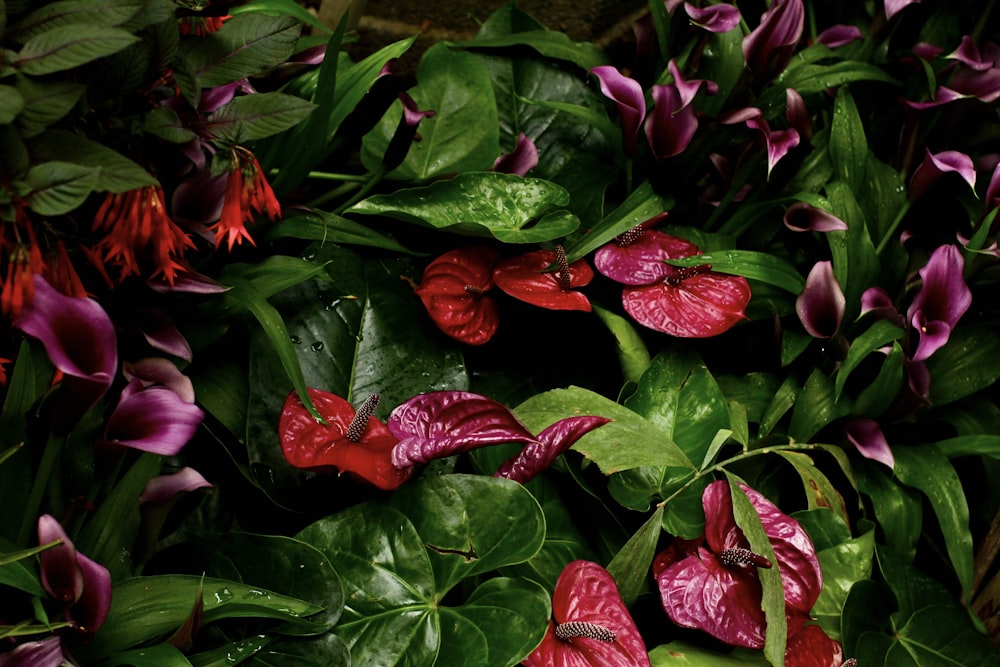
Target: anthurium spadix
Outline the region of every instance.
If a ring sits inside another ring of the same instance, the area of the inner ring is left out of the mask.
[[[591,304],[584,294],[574,289],[589,284],[593,277],[593,271],[583,258],[569,264],[561,245],[553,249],[543,249],[508,258],[498,263],[493,269],[493,280],[497,287],[507,294],[527,303],[551,310],[571,310],[591,312]]]
[[[552,602],[552,618],[542,642],[523,662],[528,667],[648,667],[650,663],[643,640],[620,595],[613,577],[601,565],[588,561],[578,560],[569,563],[561,573],[554,590]]]

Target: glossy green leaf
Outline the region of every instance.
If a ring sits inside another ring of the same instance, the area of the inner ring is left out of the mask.
[[[352,663],[349,650],[342,640],[334,634],[327,634],[319,637],[279,639],[270,643],[263,649],[254,653],[244,664],[248,667],[350,667]],[[229,663],[220,661],[217,667],[228,667]],[[194,667],[210,667],[200,665]],[[247,642],[254,640],[250,638]]]
[[[759,434],[761,438],[771,432],[781,419],[795,403],[803,388],[794,376],[788,375],[775,392],[772,399],[763,412],[760,419]]]
[[[960,436],[940,441],[935,444],[939,451],[950,459],[963,456],[987,456],[993,458],[1000,458],[1000,435],[986,434]]]
[[[799,67],[789,67],[779,79],[783,87],[793,88],[802,95],[815,93],[856,81],[873,81],[897,85],[898,81],[889,75],[881,68],[871,64],[855,61],[844,61],[826,65],[809,64]]]
[[[670,265],[688,267],[710,264],[713,271],[740,276],[770,284],[797,295],[804,289],[805,281],[795,268],[786,261],[774,255],[755,251],[737,250],[726,250],[683,258],[665,260]]]
[[[631,606],[648,584],[647,574],[654,558],[657,544],[662,531],[663,507],[659,506],[618,552],[608,565],[607,570],[614,578],[624,603],[627,607]]]
[[[907,558],[912,558],[916,552],[916,546],[922,530],[923,516],[923,505],[919,494],[915,490],[895,484],[883,470],[885,466],[863,461],[856,469],[858,484],[861,492],[870,498],[874,512],[874,518],[882,530],[884,543],[896,552]]]
[[[798,442],[808,442],[825,426],[834,420],[849,413],[850,407],[847,401],[837,402],[834,395],[834,382],[817,367],[809,376],[796,398],[789,427],[789,435]]]
[[[600,49],[590,42],[572,42],[564,33],[548,30],[536,30],[519,32],[505,36],[487,37],[478,37],[471,40],[449,43],[455,47],[477,49],[489,49],[528,46],[544,56],[567,61],[575,64],[586,71],[600,65],[608,64],[608,56]]]
[[[29,565],[33,563],[33,559],[25,562],[25,559],[30,559],[43,549],[39,547],[25,550],[15,550],[10,542],[3,540],[0,544],[0,585],[19,590],[34,596],[42,597],[46,595],[42,587],[39,574]]]
[[[291,16],[321,32],[328,33],[332,31],[312,13],[304,7],[293,0],[253,0],[242,5],[232,7],[229,11],[233,15],[257,12],[272,16]]]
[[[649,368],[651,361],[649,352],[639,333],[629,320],[596,305],[592,305],[592,310],[604,324],[615,338],[619,360],[622,370],[623,379],[627,382],[638,382],[645,371]]]
[[[25,447],[27,425],[23,417],[38,397],[37,393],[45,388],[45,379],[36,379],[36,365],[50,369],[49,362],[43,357],[35,361],[30,343],[25,339],[20,344],[14,366],[9,377],[8,388],[0,415],[0,447],[5,453],[5,459],[0,465],[0,503],[5,507],[22,508],[30,493],[33,472],[31,450]],[[13,541],[18,540],[22,522],[22,511],[0,512],[0,537]],[[38,344],[39,354],[45,354]]]
[[[997,664],[996,651],[987,638],[973,628],[965,619],[964,615],[950,605],[930,605],[917,611],[895,630],[892,636],[867,633],[861,635],[856,654],[859,664],[877,664],[904,667],[948,666],[961,667],[976,665],[986,666]]]
[[[641,466],[673,466],[693,472],[694,466],[680,448],[656,425],[633,411],[589,390],[577,386],[564,389],[556,389],[536,395],[519,405],[515,410],[517,417],[535,434],[556,421],[570,416],[591,415],[608,417],[614,421],[584,435],[572,448],[598,465],[604,475]]]
[[[864,213],[871,237],[882,239],[888,232],[891,224],[906,205],[906,190],[904,178],[896,168],[879,160],[873,153],[869,152],[866,170],[865,188],[861,190],[859,202]]]
[[[420,141],[413,142],[402,164],[387,175],[398,180],[425,180],[446,174],[490,169],[500,153],[497,110],[492,87],[486,70],[474,55],[461,51],[454,51],[441,44],[433,45],[424,55],[417,70],[418,84],[408,91],[420,110],[433,109],[437,114],[421,121],[419,127]],[[364,140],[361,158],[370,171],[377,169],[396,130],[402,113],[402,103],[397,101]]]
[[[201,40],[198,48],[192,48],[185,52],[202,86],[215,87],[250,76],[258,75],[287,60],[292,54],[301,30],[301,23],[293,17],[271,17],[252,13],[235,16],[226,21],[221,29]]]
[[[990,386],[1000,377],[1000,339],[994,327],[979,325],[964,327],[960,324],[952,333],[946,345],[935,352],[926,362],[932,379],[929,399],[933,405],[940,406],[973,394]]]
[[[621,234],[672,207],[672,201],[664,198],[655,192],[649,182],[643,182],[617,207],[608,214],[585,235],[566,246],[567,259],[571,262],[587,255]]]
[[[830,248],[835,276],[843,291],[847,304],[844,316],[847,321],[852,320],[859,314],[862,293],[874,283],[880,268],[880,261],[870,237],[864,214],[850,185],[843,181],[837,180],[826,185],[827,194],[831,202],[831,212],[845,222],[850,228],[846,231],[832,231],[825,235]]]
[[[72,132],[61,130],[47,130],[27,142],[32,155],[36,161],[63,161],[90,168],[96,175],[96,180],[92,185],[92,191],[118,193],[143,187],[158,185],[158,181],[135,162],[120,153],[97,142]]]
[[[899,394],[906,379],[904,366],[905,356],[901,345],[898,341],[893,343],[890,353],[885,358],[877,376],[865,387],[858,394],[854,402],[853,414],[876,417],[889,410]]]
[[[767,667],[769,664],[762,654],[756,653],[756,659],[752,659],[747,655],[748,651],[736,651],[739,655],[727,655],[708,648],[697,646],[680,640],[676,640],[666,644],[657,646],[649,653],[650,663],[654,667]]]
[[[138,41],[138,37],[123,29],[89,24],[82,25],[68,25],[56,27],[29,38],[24,44],[11,64],[24,74],[36,76],[59,72],[74,68],[117,52]]]
[[[835,99],[829,146],[829,155],[834,168],[835,177],[845,183],[855,192],[862,192],[865,179],[868,150],[864,126],[848,86],[843,86],[838,89]]]
[[[169,643],[165,642],[148,647],[119,652],[97,665],[97,667],[114,667],[120,665],[127,665],[131,667],[190,667],[192,664],[179,649]]]
[[[45,162],[34,166],[25,175],[25,183],[30,189],[26,198],[32,210],[42,216],[53,216],[68,213],[82,204],[97,183],[97,174],[91,169],[84,166],[67,162]]]
[[[835,397],[839,400],[848,377],[868,355],[886,345],[903,337],[903,330],[888,320],[877,320],[866,331],[855,337],[851,343],[844,361],[838,370],[835,382]]]
[[[251,95],[238,96],[209,115],[206,126],[219,139],[240,143],[258,140],[279,133],[300,123],[315,110],[316,105],[298,97],[277,92],[265,92]]]
[[[378,214],[434,228],[462,232],[479,236],[491,236],[505,243],[539,243],[563,237],[575,230],[580,222],[566,211],[552,210],[568,204],[569,195],[563,188],[548,181],[495,172],[464,173],[452,179],[438,181],[426,186],[398,190],[391,194],[374,196],[360,202],[351,208],[347,213]]]
[[[742,36],[739,31],[731,30],[724,33],[709,33],[705,35],[707,40],[699,58],[699,65],[696,74],[697,78],[710,80],[718,85],[718,93],[714,95],[701,95],[694,101],[697,109],[709,116],[715,116],[720,113],[745,70],[745,62],[742,50]]]
[[[188,659],[193,667],[228,667],[235,657],[245,658],[244,662],[236,664],[246,664],[246,661],[252,660],[253,656],[274,642],[274,638],[266,635],[258,635],[218,646],[214,648],[189,655]],[[334,661],[333,665],[338,665]]]
[[[288,238],[295,238],[323,243],[358,245],[385,249],[405,254],[415,254],[391,238],[365,225],[335,214],[321,211],[312,211],[283,217],[281,223],[268,228],[267,239]]]
[[[849,519],[843,498],[826,475],[818,469],[811,456],[801,452],[783,451],[777,453],[791,465],[802,481],[804,494],[810,511],[819,508],[829,509],[846,523]]]
[[[176,111],[167,106],[162,106],[150,110],[144,118],[142,127],[143,131],[171,143],[182,144],[197,138],[197,134],[183,123]]]
[[[665,509],[661,526],[665,532],[686,539],[694,539],[703,534],[705,521],[702,497],[705,488],[712,480],[711,476],[696,477],[694,471],[678,467],[656,467],[646,466],[612,475],[608,485],[608,490],[614,499],[624,507],[638,511],[648,511],[652,502],[661,501]]]
[[[971,595],[972,577],[972,538],[969,525],[969,511],[964,488],[954,468],[943,453],[934,444],[921,446],[899,447],[894,448],[895,467],[894,471],[900,482],[923,492],[930,502],[942,531],[946,549],[957,577],[967,598]]]

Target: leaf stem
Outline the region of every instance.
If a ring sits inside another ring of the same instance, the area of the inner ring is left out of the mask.
[[[307,173],[308,178],[319,180],[351,182],[364,183],[368,181],[370,177],[369,175],[353,174],[346,174],[330,172],[311,171]]]
[[[35,479],[26,504],[18,537],[19,544],[27,544],[31,533],[32,527],[36,522],[41,505],[42,499],[53,471],[62,451],[66,439],[62,436],[50,435],[46,443]]]
[[[336,215],[342,215],[348,209],[363,198],[380,183],[387,170],[381,164],[375,171],[371,173],[370,178],[352,197],[338,207],[333,213]]]
[[[908,200],[900,209],[895,218],[890,225],[888,229],[876,248],[876,255],[881,255],[886,246],[910,208],[911,202]]]

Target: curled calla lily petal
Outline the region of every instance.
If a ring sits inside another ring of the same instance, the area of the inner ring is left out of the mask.
[[[879,287],[870,287],[862,294],[860,315],[864,315],[868,313],[873,313],[876,318],[883,319],[887,319],[901,327],[905,325],[904,317],[897,310],[891,298],[883,288]]]
[[[9,652],[0,655],[0,667],[61,667],[66,664],[62,650],[61,638],[53,636],[43,640],[21,643]]]
[[[484,246],[454,249],[436,258],[425,269],[420,285],[414,292],[419,296],[431,318],[442,332],[458,341],[473,345],[481,345],[489,341],[496,332],[499,322],[498,310],[495,301],[484,293],[493,287],[493,269],[500,259],[499,254]]]
[[[136,378],[130,382],[122,392],[119,403],[107,421],[104,438],[106,444],[123,446],[166,456],[176,455],[191,439],[204,418],[203,410],[194,405],[186,402],[176,393],[167,387],[158,385],[143,388],[142,381]]]
[[[611,421],[607,418],[596,416],[580,416],[559,420],[539,433],[536,442],[529,442],[518,455],[503,463],[493,476],[506,478],[524,484],[542,471],[550,467],[557,457],[570,448],[587,433]]]
[[[62,544],[43,551],[40,555],[42,585],[51,597],[66,603],[76,602],[82,594],[84,583],[83,574],[77,564],[77,553],[72,542],[58,521],[50,515],[46,514],[39,517],[37,525],[38,544],[45,545],[61,539]]]
[[[664,608],[676,624],[704,631],[727,643],[753,648],[764,646],[765,619],[761,607],[762,591],[757,568],[773,566],[766,559],[750,551],[748,542],[735,521],[729,486],[726,481],[716,481],[705,488],[702,500],[706,517],[704,541],[700,546],[696,541],[679,540],[657,558],[654,568]],[[822,587],[822,574],[813,544],[801,526],[753,489],[740,484],[755,509],[773,549],[782,580],[787,615],[794,618],[789,627],[797,628],[806,617],[818,597]]]
[[[144,388],[158,383],[168,388],[178,395],[184,402],[194,404],[195,396],[193,385],[190,379],[180,371],[174,363],[166,359],[158,357],[149,357],[133,362],[124,362],[122,370],[125,377],[129,382],[138,379]]]
[[[715,82],[703,79],[693,79],[689,80],[685,79],[679,67],[677,66],[676,59],[671,59],[668,64],[668,70],[671,76],[679,98],[679,108],[687,107],[693,100],[698,90],[703,86],[709,94],[714,95],[718,93],[718,86]],[[725,5],[716,5],[712,7],[721,7]]]
[[[559,578],[552,596],[552,619],[542,642],[522,663],[528,667],[648,667],[650,663],[642,638],[621,598],[614,580],[606,570],[595,562],[577,560],[567,564]]]
[[[807,624],[790,636],[787,641],[784,661],[785,667],[843,667],[843,650],[840,643],[830,638],[819,625]]]
[[[748,283],[743,277],[717,273],[709,270],[699,271],[688,269],[688,273],[680,273],[657,284],[635,287],[628,287],[623,290],[623,307],[639,323],[654,330],[683,338],[701,338],[714,336],[723,333],[745,317],[745,309],[751,297],[751,291]]]
[[[73,622],[80,631],[91,634],[99,630],[107,618],[110,608],[112,593],[112,585],[110,572],[106,568],[80,553],[77,553],[77,564],[81,572],[84,583],[82,594],[75,604],[67,612],[67,618]]]
[[[614,102],[617,108],[622,128],[623,148],[627,156],[633,156],[636,150],[641,127],[646,111],[644,95],[641,85],[635,80],[622,74],[618,69],[612,66],[597,66],[589,71],[597,78],[603,94]]]
[[[769,176],[777,164],[789,151],[800,143],[800,137],[797,131],[791,128],[783,130],[771,130],[768,124],[763,118],[750,118],[746,123],[747,127],[760,131],[765,140],[767,152],[767,172]]]
[[[665,218],[667,214],[663,213],[618,237],[614,241],[603,246],[594,254],[594,267],[603,275],[617,282],[627,285],[647,285],[656,283],[676,273],[676,269],[665,263],[664,260],[681,258],[701,253],[696,245],[684,239],[646,228]]]
[[[809,274],[803,291],[796,300],[796,311],[803,326],[810,335],[817,338],[828,338],[836,334],[842,321],[846,308],[846,298],[840,285],[834,276],[832,262],[822,261],[815,264]]]
[[[921,0],[885,0],[884,5],[884,9],[887,20],[891,20],[899,11],[912,4],[919,4]]]
[[[694,24],[710,32],[719,33],[729,32],[739,24],[741,16],[737,7],[724,3],[714,4],[704,8],[699,8],[685,1],[684,8],[686,13]]]
[[[830,27],[822,31],[816,38],[816,42],[824,45],[830,48],[837,48],[854,41],[863,39],[863,34],[859,27],[854,25],[838,24]]]
[[[176,274],[172,285],[161,279],[152,279],[147,281],[147,285],[153,290],[159,293],[178,292],[198,294],[219,294],[228,291],[230,287],[225,286],[211,278],[193,271],[180,270]]]
[[[907,318],[920,337],[918,346],[912,357],[914,361],[924,361],[947,342],[954,327],[972,303],[972,295],[963,278],[964,260],[958,246],[947,245],[936,248],[926,264],[919,272],[923,284],[907,310]]]
[[[755,76],[781,71],[787,65],[801,36],[804,26],[804,9],[802,0],[775,0],[763,14],[757,27],[743,39],[742,48],[747,66]]]
[[[988,185],[984,199],[985,208],[987,212],[1000,206],[1000,161],[999,159],[992,172]]]
[[[797,202],[788,207],[783,218],[785,226],[792,231],[799,232],[815,231],[815,232],[848,231],[848,226],[843,220],[824,210],[805,202]]]
[[[95,301],[85,298],[68,297],[53,288],[39,275],[34,275],[35,297],[12,322],[14,326],[42,343],[51,362],[64,374],[53,417],[53,428],[56,433],[65,433],[104,395],[113,380],[117,366],[117,341],[114,326],[103,308]]]
[[[420,110],[415,100],[407,92],[399,92],[397,96],[402,104],[402,113],[395,132],[386,149],[383,159],[383,164],[387,172],[393,170],[402,163],[415,139],[420,122],[425,118],[436,116],[436,110]]]
[[[690,143],[698,127],[698,122],[693,107],[685,104],[681,92],[675,84],[653,85],[651,92],[655,106],[647,118],[644,127],[646,136],[653,154],[657,159],[664,159],[682,153]]]
[[[532,169],[538,165],[539,157],[537,148],[533,141],[522,132],[518,136],[515,148],[511,153],[502,155],[494,162],[493,171],[524,176]]]
[[[970,188],[975,189],[976,175],[974,164],[971,157],[958,151],[945,151],[934,154],[926,150],[925,157],[921,164],[914,170],[909,183],[909,197],[914,201],[925,193],[932,183],[945,174],[950,173],[956,173],[969,184]]]
[[[811,139],[813,131],[811,117],[803,99],[799,93],[793,88],[786,88],[786,109],[785,113],[786,119],[790,127],[794,129],[803,140],[808,141]]]
[[[213,488],[212,484],[207,481],[198,471],[190,467],[185,467],[174,473],[158,476],[149,481],[139,497],[139,503],[151,503],[158,504],[167,502],[180,493],[190,492],[202,488]]]
[[[413,474],[412,466],[395,467],[392,462],[392,452],[398,441],[384,424],[373,416],[369,416],[356,442],[347,436],[358,412],[349,402],[332,393],[311,388],[307,392],[326,424],[317,422],[307,410],[293,390],[287,395],[279,420],[278,431],[283,455],[291,466],[322,472],[345,472],[383,490],[391,490],[399,487]]]
[[[418,395],[398,406],[391,413],[387,424],[390,432],[398,441],[392,452],[392,462],[397,468],[405,469],[416,463],[425,463],[431,460],[467,451],[482,446],[512,442],[532,443],[537,441],[506,406],[488,397],[469,392],[457,391],[440,391]]]
[[[493,278],[495,285],[508,295],[536,306],[553,310],[573,310],[590,312],[591,306],[588,298],[583,294],[572,289],[587,285],[593,279],[593,271],[587,262],[582,258],[568,265],[565,277],[562,268],[548,270],[558,261],[558,252],[553,250],[537,250],[503,260],[494,267]]]
[[[872,419],[862,418],[850,421],[845,426],[846,437],[863,457],[883,463],[891,469],[894,469],[894,457],[890,447],[878,423]]]
[[[136,311],[140,330],[148,343],[156,349],[184,360],[190,362],[194,356],[189,344],[166,313],[160,310],[149,308]]]

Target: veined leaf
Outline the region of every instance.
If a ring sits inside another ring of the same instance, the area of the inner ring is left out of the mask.
[[[23,73],[35,76],[53,73],[73,68],[114,53],[138,41],[138,37],[122,29],[111,27],[91,25],[69,25],[49,30],[29,39],[18,53],[12,65]]]
[[[324,33],[331,33],[330,29],[312,13],[303,6],[293,0],[253,0],[242,5],[232,7],[229,12],[234,15],[253,13],[260,13],[272,16],[291,16],[312,27]]]
[[[185,127],[177,113],[169,107],[161,106],[153,109],[144,117],[142,130],[170,143],[183,144],[197,137],[196,133],[189,128]]]
[[[76,82],[58,79],[54,80],[36,79],[23,76],[16,77],[14,86],[23,100],[24,104],[16,123],[24,136],[29,137],[37,135],[47,127],[63,118],[76,104],[86,90],[86,86]]]
[[[713,271],[741,276],[770,284],[797,295],[805,288],[805,281],[792,265],[779,257],[767,253],[737,250],[727,250],[665,261],[669,264],[676,266],[687,267],[710,264]]]
[[[471,40],[449,43],[453,47],[480,49],[501,48],[515,46],[527,46],[547,57],[570,61],[586,71],[609,62],[606,54],[593,44],[586,42],[572,42],[564,33],[548,30],[535,30],[514,33],[506,36],[486,37],[478,37]]]
[[[663,506],[658,506],[647,520],[618,552],[607,567],[608,572],[614,577],[625,606],[631,606],[646,585],[646,578],[654,557],[656,546],[662,530]]]
[[[85,25],[118,26],[126,22],[148,3],[144,0],[61,0],[44,6],[34,11],[16,23],[11,29],[10,36],[22,43],[33,37],[52,29],[65,26],[78,27]]]
[[[118,193],[147,186],[158,185],[158,181],[138,164],[114,150],[80,135],[62,130],[48,130],[29,140],[28,146],[36,161],[46,160],[71,162],[76,165],[90,168],[97,178],[92,187],[93,191]]]
[[[297,19],[290,17],[275,18],[253,13],[236,16],[226,22],[220,30],[201,40],[199,47],[187,53],[201,85],[205,87],[216,87],[245,77],[259,74],[287,60],[292,53],[301,30],[301,24]]]
[[[311,211],[284,217],[280,224],[270,227],[266,238],[295,238],[335,244],[347,244],[381,248],[409,255],[417,254],[403,246],[390,237],[345,217],[322,211]]]
[[[835,397],[838,401],[849,376],[869,354],[892,342],[901,338],[904,332],[889,320],[878,320],[872,326],[853,340],[843,363],[838,371],[835,383]]]
[[[855,192],[862,192],[865,178],[868,150],[864,127],[853,99],[847,86],[842,86],[837,92],[834,107],[829,146],[829,153],[834,169],[835,176],[844,182]]]
[[[297,97],[276,92],[239,96],[209,115],[206,128],[217,137],[240,143],[255,140],[274,135],[298,124],[315,109],[316,105]]]
[[[93,189],[99,174],[91,168],[68,162],[53,162],[38,163],[30,169],[23,180],[30,189],[26,198],[32,210],[41,215],[51,216],[65,214],[80,206]]]
[[[25,101],[22,95],[15,87],[6,85],[0,85],[0,125],[6,125],[11,123],[22,111],[25,105]]]

